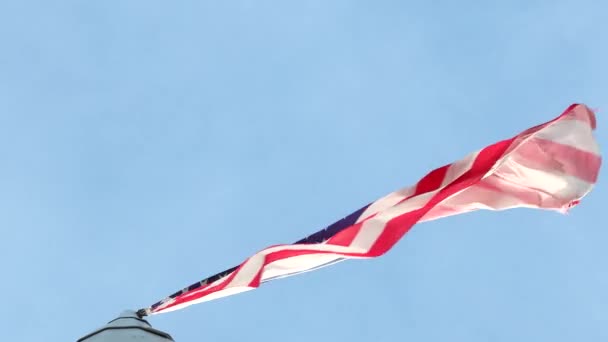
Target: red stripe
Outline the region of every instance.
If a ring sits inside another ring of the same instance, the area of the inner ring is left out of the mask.
[[[263,275],[264,267],[267,264],[266,260],[264,263],[264,266],[260,267],[257,272],[255,277],[253,279],[248,285],[249,287],[256,288],[260,286],[262,275]]]
[[[537,138],[533,138],[517,148],[517,152],[513,160],[526,167],[539,170],[550,169],[561,170],[564,174],[576,177],[590,183],[595,183],[598,177],[599,169],[601,165],[601,157],[590,152],[581,150],[571,146],[562,144],[549,140]]]
[[[355,238],[359,232],[362,226],[362,221],[341,231],[329,239],[326,244],[329,244],[339,246],[346,246],[344,247],[350,246],[352,242]],[[370,216],[371,217],[375,216],[375,214]]]
[[[440,187],[451,164],[447,164],[430,172],[419,181],[416,187],[416,191],[411,197],[436,190]]]
[[[483,189],[496,192],[496,196],[504,196],[507,188],[508,190],[508,196],[518,199],[516,200],[522,204],[533,205],[538,204],[539,200],[539,193],[526,187],[516,187],[511,183],[499,177],[489,177],[482,180],[471,189]]]

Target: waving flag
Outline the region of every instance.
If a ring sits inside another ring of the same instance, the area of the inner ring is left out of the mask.
[[[593,136],[596,123],[594,114],[586,105],[574,104],[552,121],[530,128],[510,139],[501,141],[475,152],[456,162],[433,170],[412,186],[394,192],[369,204],[320,231],[292,244],[277,245],[266,248],[253,255],[239,265],[198,282],[139,312],[142,316],[175,310],[194,304],[257,288],[264,282],[313,270],[347,259],[370,258],[381,256],[390,249],[417,223],[482,209],[499,210],[522,207],[556,210],[562,212],[577,204],[592,188],[597,180],[601,162],[599,147]]]

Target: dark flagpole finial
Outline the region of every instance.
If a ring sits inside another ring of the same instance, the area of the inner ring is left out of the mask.
[[[139,318],[143,318],[143,317],[147,316],[147,313],[145,309],[139,309],[136,313]]]

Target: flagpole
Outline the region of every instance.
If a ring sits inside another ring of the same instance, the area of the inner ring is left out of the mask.
[[[139,317],[135,311],[126,310],[117,318],[109,322],[104,326],[78,339],[77,342],[131,342],[135,341],[142,342],[174,342],[173,338],[168,333],[155,329],[145,320]]]

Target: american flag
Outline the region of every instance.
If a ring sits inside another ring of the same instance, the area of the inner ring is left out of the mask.
[[[138,312],[142,316],[177,310],[190,305],[254,289],[265,282],[310,271],[348,259],[374,258],[382,255],[390,249],[417,223],[482,209],[499,210],[521,207],[544,209],[564,212],[577,204],[593,187],[597,180],[601,162],[599,147],[593,135],[596,124],[594,112],[582,104],[573,104],[558,117],[548,122],[528,129],[509,139],[503,140],[472,153],[458,161],[433,170],[412,186],[401,189],[372,202],[340,220],[315,233],[292,244],[273,245],[260,251],[238,265],[193,284]]]

